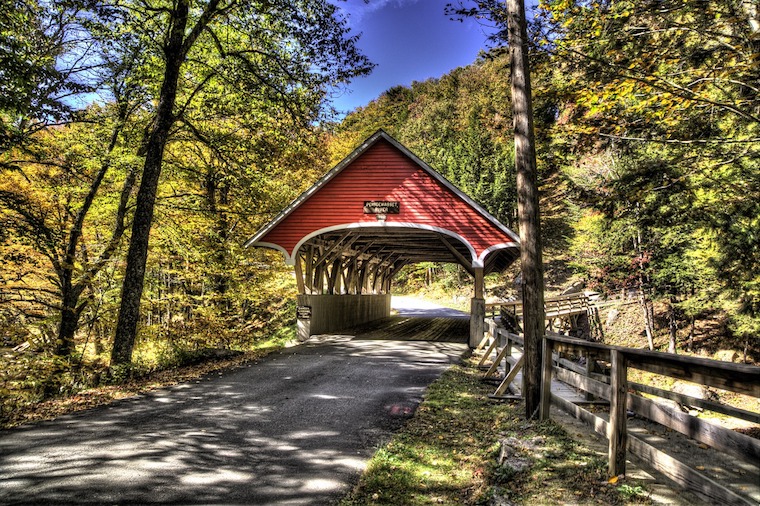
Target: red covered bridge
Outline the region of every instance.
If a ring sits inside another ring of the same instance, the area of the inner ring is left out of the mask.
[[[470,344],[474,346],[482,339],[484,306],[483,291],[483,275],[503,270],[519,257],[519,237],[383,130],[379,130],[246,242],[246,246],[270,247],[283,252],[287,264],[294,266],[299,290],[299,334],[302,338],[343,328],[389,315],[391,281],[403,266],[420,262],[459,263],[474,277],[475,287],[472,308]]]

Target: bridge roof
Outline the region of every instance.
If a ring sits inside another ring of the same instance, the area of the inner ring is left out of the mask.
[[[349,258],[353,255],[388,257],[407,263],[429,261],[458,263],[469,269],[483,267],[486,273],[504,269],[519,257],[519,237],[474,201],[383,130],[379,130],[296,199],[271,221],[247,241],[245,245],[274,248],[283,252],[287,263],[293,265],[298,251],[305,246],[319,245],[321,251],[332,251]]]

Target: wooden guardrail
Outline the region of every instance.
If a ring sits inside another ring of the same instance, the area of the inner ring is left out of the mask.
[[[609,476],[616,476],[625,473],[626,450],[643,459],[681,485],[698,491],[714,500],[727,504],[747,504],[748,500],[696,470],[682,464],[656,448],[627,432],[627,411],[631,411],[721,451],[754,463],[760,462],[760,440],[721,427],[630,392],[634,390],[694,404],[696,399],[660,389],[628,382],[628,367],[760,398],[760,367],[664,353],[612,346],[561,336],[550,335],[544,338],[542,390],[540,417],[548,420],[552,403],[586,422],[609,440]],[[553,374],[559,380],[610,402],[610,413],[608,421],[552,393],[550,385]],[[596,378],[555,364],[554,352],[570,353],[610,363],[611,367],[608,378]],[[707,401],[701,401],[705,408],[757,422],[759,414]]]
[[[570,314],[579,314],[587,311],[589,306],[589,299],[584,293],[576,293],[549,298],[545,299],[544,306],[547,317]],[[485,305],[485,311],[486,317],[494,318],[500,316],[503,311],[507,311],[512,315],[518,317],[522,316],[522,301],[510,301],[501,303],[489,303]]]

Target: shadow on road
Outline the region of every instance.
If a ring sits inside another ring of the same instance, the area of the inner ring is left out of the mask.
[[[370,455],[415,411],[427,385],[460,357],[467,347],[456,343],[352,340],[338,336],[327,342],[309,342],[228,372],[48,422],[0,433],[0,504],[103,503],[135,504],[168,503],[197,504],[243,503],[248,504],[327,504],[342,496],[357,479]]]

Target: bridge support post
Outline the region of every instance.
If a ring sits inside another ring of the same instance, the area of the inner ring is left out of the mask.
[[[476,348],[484,338],[485,329],[485,310],[484,287],[484,269],[480,267],[478,268],[473,268],[474,284],[474,296],[471,300],[470,327],[470,331],[469,344],[470,348]]]
[[[485,328],[485,300],[482,298],[472,298],[471,301],[470,326],[469,347],[473,348],[477,347],[484,338]]]

